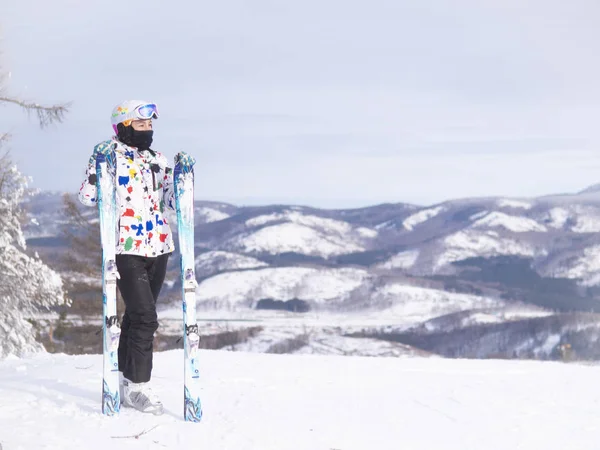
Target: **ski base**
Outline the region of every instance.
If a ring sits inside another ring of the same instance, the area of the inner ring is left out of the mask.
[[[178,225],[179,245],[181,255],[180,266],[181,272],[183,324],[184,358],[184,405],[183,412],[185,421],[194,422],[200,422],[203,415],[200,396],[198,353],[200,337],[196,320],[196,298],[195,294],[197,283],[195,277],[194,260],[194,172],[186,166],[182,167],[179,163],[175,164],[174,175],[175,195]]]
[[[103,375],[102,398],[102,413],[109,416],[113,416],[119,413],[120,409],[118,351],[120,333],[116,305],[116,298],[117,280],[119,276],[116,265],[117,217],[116,190],[115,177],[116,173],[115,164],[115,156],[114,152],[108,155],[98,154],[96,160],[97,188],[97,201],[99,212],[101,241],[103,258],[102,271],[103,305]]]

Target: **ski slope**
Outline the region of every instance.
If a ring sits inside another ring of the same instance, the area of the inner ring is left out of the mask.
[[[158,417],[123,408],[120,417],[103,417],[100,410],[101,355],[40,355],[25,359],[0,360],[0,444],[3,450],[40,449],[173,449],[190,448],[224,450],[416,450],[597,449],[599,440],[600,392],[598,385],[600,367],[561,363],[491,360],[450,360],[439,358],[377,358],[301,355],[274,355],[202,350],[202,396],[205,416],[200,424],[182,422],[182,350],[155,354],[154,384],[166,407],[166,414]]]

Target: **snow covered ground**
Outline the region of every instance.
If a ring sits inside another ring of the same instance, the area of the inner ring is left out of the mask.
[[[175,350],[156,354],[153,382],[166,407],[166,414],[158,417],[143,414],[124,408],[119,417],[103,417],[100,412],[101,355],[40,355],[26,359],[0,360],[0,444],[4,450],[42,449],[179,449],[183,448],[253,450],[422,450],[591,449],[598,449],[600,395],[596,382],[600,377],[600,367],[563,363],[487,360],[452,360],[440,358],[372,358],[306,355],[272,355],[202,350],[202,398],[204,410],[203,422],[196,424],[182,422],[182,351]]]

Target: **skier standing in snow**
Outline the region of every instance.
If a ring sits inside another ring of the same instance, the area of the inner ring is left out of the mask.
[[[175,210],[175,202],[172,170],[169,166],[166,157],[150,148],[153,140],[153,120],[159,117],[157,105],[143,101],[129,100],[115,107],[112,113],[112,124],[116,135],[111,139],[96,145],[88,163],[85,179],[79,193],[79,199],[85,206],[95,206],[97,198],[96,178],[96,158],[98,154],[108,155],[114,151],[116,170],[116,195],[119,218],[116,263],[120,278],[117,283],[125,304],[118,350],[118,359],[122,390],[121,397],[124,405],[146,412],[161,414],[164,406],[150,387],[152,367],[154,334],[158,327],[156,304],[166,273],[168,259],[174,248],[171,230],[164,212],[166,207]],[[178,163],[192,167],[195,160],[182,152]]]

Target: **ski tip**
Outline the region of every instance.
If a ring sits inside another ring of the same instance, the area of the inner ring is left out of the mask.
[[[201,408],[200,398],[193,399],[190,395],[187,385],[184,389],[185,390],[184,403],[184,418],[186,422],[200,422],[203,415],[202,406]]]
[[[186,422],[196,423],[200,423],[202,418],[202,414],[201,412],[199,416],[192,415],[184,417]]]

